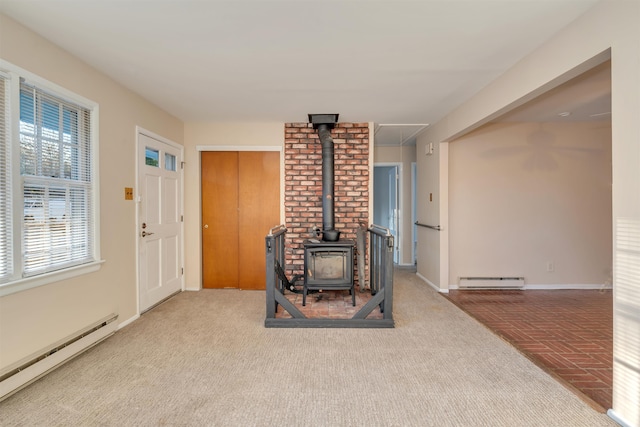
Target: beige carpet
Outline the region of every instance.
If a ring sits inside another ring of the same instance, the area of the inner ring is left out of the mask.
[[[394,314],[396,329],[264,329],[264,291],[213,290],[183,293],[152,310],[114,336],[0,404],[0,426],[148,426],[164,425],[187,426],[586,426],[615,426],[605,414],[598,413],[510,346],[416,278],[414,271],[398,269],[395,276]]]

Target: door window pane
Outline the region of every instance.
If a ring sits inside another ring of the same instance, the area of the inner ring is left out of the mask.
[[[168,153],[165,153],[165,169],[169,171],[176,171],[176,156],[173,155]]]
[[[159,151],[148,147],[145,147],[145,164],[149,166],[158,167],[159,167]]]

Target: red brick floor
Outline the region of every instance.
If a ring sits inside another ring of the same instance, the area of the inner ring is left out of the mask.
[[[370,300],[371,294],[368,289],[361,293],[356,285],[356,306],[352,306],[352,298],[348,290],[330,291],[326,291],[308,294],[306,300],[306,306],[302,306],[302,294],[298,294],[285,291],[285,297],[291,302],[308,318],[350,319],[356,313]],[[375,308],[366,319],[382,319],[382,314],[379,308]],[[292,316],[279,305],[278,310],[276,314],[276,318],[289,318]]]
[[[534,290],[522,291],[500,290],[475,290],[467,291],[455,290],[444,296],[509,342],[534,362],[583,396],[588,402],[602,410],[612,408],[613,321],[612,292],[608,290]]]

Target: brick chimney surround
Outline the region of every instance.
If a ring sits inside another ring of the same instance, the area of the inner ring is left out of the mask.
[[[285,225],[288,229],[285,242],[287,270],[289,274],[301,274],[304,267],[304,254],[303,241],[311,237],[313,228],[322,228],[322,150],[318,136],[311,123],[286,123],[285,127],[284,160],[285,186],[284,194],[285,206]],[[341,232],[341,239],[356,239],[356,231],[360,221],[368,225],[369,213],[369,150],[369,123],[337,123],[331,133],[334,143],[335,194],[334,201],[335,229]]]

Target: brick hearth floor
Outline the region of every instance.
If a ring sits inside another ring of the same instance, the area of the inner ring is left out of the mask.
[[[361,293],[356,285],[356,306],[352,306],[352,298],[348,290],[330,291],[326,291],[308,294],[306,300],[306,306],[302,307],[302,293],[298,294],[285,291],[286,298],[291,302],[308,318],[350,319],[357,312],[370,300],[371,294],[368,289]],[[366,319],[382,319],[382,314],[379,308],[375,308]],[[289,318],[292,316],[279,305],[278,310],[276,314],[276,318]]]
[[[532,361],[584,396],[586,400],[603,410],[610,408],[612,403],[613,321],[612,292],[608,290],[549,290],[510,291],[500,290],[473,290],[467,291],[455,290],[444,296],[516,347]]]

